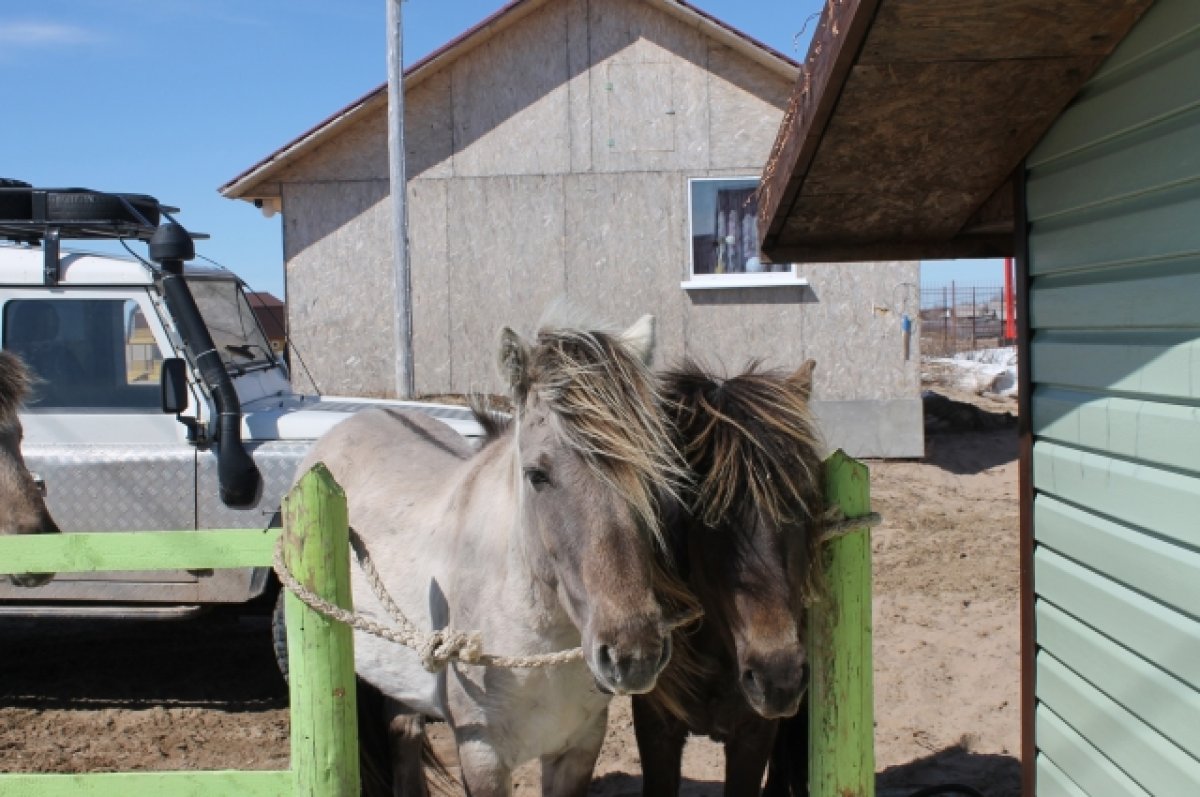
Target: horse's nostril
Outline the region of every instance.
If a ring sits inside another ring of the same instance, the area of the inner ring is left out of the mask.
[[[616,681],[620,682],[620,672],[610,646],[602,643],[597,649],[597,663],[600,669]]]
[[[761,684],[754,670],[750,669],[745,669],[741,676],[743,687],[749,692],[753,694],[761,694],[762,690]]]

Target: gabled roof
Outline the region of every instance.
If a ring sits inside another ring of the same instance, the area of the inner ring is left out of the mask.
[[[387,84],[385,83],[341,109],[218,188],[222,195],[235,199],[252,199],[275,195],[273,187],[269,192],[255,193],[259,186],[270,179],[283,167],[303,157],[315,147],[334,136],[358,119],[387,104]],[[539,8],[558,0],[513,0],[490,16],[438,49],[405,69],[406,91],[481,45]],[[684,0],[644,0],[790,80],[795,78],[800,65],[784,54],[741,32]]]
[[[914,0],[833,0],[827,3],[764,174],[759,223],[762,250],[776,262],[1004,256],[1014,254],[1012,173],[1082,86],[1154,0],[958,0],[949,4]]]

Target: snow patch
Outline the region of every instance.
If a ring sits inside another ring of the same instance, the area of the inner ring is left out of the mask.
[[[940,364],[952,373],[955,387],[978,395],[989,394],[1008,397],[1017,395],[1017,356],[1015,347],[999,347],[960,353],[951,358],[933,358],[929,361]]]

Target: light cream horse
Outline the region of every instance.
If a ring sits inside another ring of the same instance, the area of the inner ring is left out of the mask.
[[[530,342],[506,328],[501,335],[500,365],[510,387],[515,410],[512,423],[477,453],[450,428],[423,415],[389,410],[367,410],[338,425],[314,446],[299,472],[322,460],[347,493],[350,521],[398,605],[418,627],[480,630],[486,651],[510,656],[550,653],[583,645],[584,659],[543,669],[507,669],[454,663],[436,675],[425,671],[413,651],[359,632],[354,636],[358,675],[411,711],[446,719],[455,736],[465,786],[473,797],[510,796],[512,769],[527,760],[541,759],[544,796],[584,796],[604,736],[609,694],[638,694],[651,690],[671,654],[672,601],[687,601],[677,584],[654,565],[660,538],[658,496],[679,482],[682,465],[662,415],[654,379],[645,366],[653,339],[649,316],[621,334],[545,325]],[[388,618],[356,567],[351,568],[355,609],[385,624]],[[395,785],[403,793],[424,792],[425,785],[404,745]]]
[[[16,412],[28,393],[31,381],[29,373],[22,361],[10,352],[0,350],[0,534],[58,533],[58,528],[49,514],[40,491],[26,468],[20,449],[23,431]],[[16,585],[29,587],[38,586],[51,580],[52,574],[9,574],[9,579]]]

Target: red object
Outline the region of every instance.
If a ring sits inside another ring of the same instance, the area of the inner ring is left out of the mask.
[[[1015,283],[1013,258],[1005,258],[1004,269],[1004,337],[1010,341],[1015,341],[1017,335],[1016,328],[1014,287]]]

